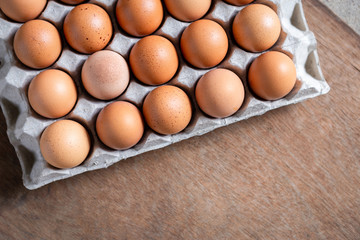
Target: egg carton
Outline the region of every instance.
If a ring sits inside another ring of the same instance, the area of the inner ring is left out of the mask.
[[[63,46],[63,51],[59,59],[51,68],[61,69],[69,73],[76,83],[79,94],[77,103],[73,111],[61,119],[73,119],[83,124],[91,134],[93,145],[90,155],[80,166],[70,169],[57,169],[46,163],[41,154],[39,144],[40,136],[44,129],[57,120],[43,118],[37,114],[30,108],[27,97],[27,89],[31,79],[41,72],[25,66],[15,57],[12,44],[15,33],[22,24],[11,21],[0,12],[0,103],[6,119],[8,136],[18,156],[23,173],[23,183],[29,189],[35,189],[52,182],[63,179],[88,171],[107,167],[119,161],[187,139],[191,137],[201,135],[220,127],[252,117],[280,107],[295,103],[327,93],[330,89],[320,69],[314,34],[309,29],[304,16],[301,0],[257,0],[253,3],[267,4],[276,11],[281,21],[282,30],[280,38],[271,50],[282,51],[293,58],[297,71],[297,82],[295,88],[289,95],[282,99],[274,101],[263,101],[255,98],[249,90],[246,78],[247,71],[251,63],[261,53],[252,53],[244,51],[235,43],[230,29],[234,17],[243,7],[236,7],[219,0],[212,2],[211,8],[204,18],[214,20],[224,27],[228,35],[230,44],[228,53],[224,61],[218,66],[233,70],[242,80],[245,87],[245,100],[240,110],[230,117],[223,119],[217,119],[211,118],[202,113],[196,103],[194,95],[194,87],[198,79],[211,69],[202,70],[194,68],[185,62],[179,48],[179,39],[183,31],[190,23],[182,22],[175,19],[166,12],[161,27],[154,34],[165,36],[175,45],[179,56],[180,65],[175,76],[168,84],[180,87],[190,96],[194,110],[191,122],[185,130],[177,134],[164,136],[156,133],[149,128],[146,129],[143,137],[137,145],[130,149],[122,151],[117,151],[110,149],[100,142],[96,135],[95,128],[96,117],[101,110],[111,102],[118,100],[125,100],[133,103],[141,109],[143,98],[156,87],[142,84],[132,76],[130,83],[125,93],[113,101],[102,101],[94,99],[86,92],[81,84],[81,67],[89,55],[80,54],[69,47],[62,36]],[[128,60],[130,49],[140,38],[131,37],[122,31],[116,22],[115,13],[116,0],[90,0],[89,2],[103,7],[111,17],[114,28],[113,38],[106,48],[119,53]],[[62,34],[62,24],[65,17],[74,6],[65,5],[55,1],[49,0],[47,6],[39,18],[50,21]]]

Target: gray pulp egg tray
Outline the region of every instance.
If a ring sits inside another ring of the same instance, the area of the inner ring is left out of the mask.
[[[35,189],[54,181],[67,178],[88,171],[107,167],[119,161],[151,150],[158,149],[194,136],[201,135],[220,127],[252,117],[280,107],[295,103],[327,93],[330,89],[320,69],[314,34],[309,29],[304,16],[301,0],[257,0],[253,3],[263,3],[275,9],[281,21],[282,31],[279,41],[270,49],[281,51],[292,57],[295,63],[297,71],[297,82],[293,91],[285,98],[275,101],[262,101],[252,96],[247,86],[246,75],[247,70],[251,63],[261,53],[248,53],[237,46],[232,37],[231,24],[235,15],[244,7],[236,7],[219,0],[213,1],[210,11],[204,18],[215,20],[224,27],[229,37],[230,45],[228,53],[224,61],[218,66],[230,69],[239,75],[244,84],[246,94],[243,106],[233,116],[223,119],[210,118],[202,113],[196,104],[194,96],[194,85],[203,74],[212,69],[202,70],[193,68],[183,60],[179,47],[179,39],[183,31],[189,24],[175,19],[165,12],[164,20],[159,30],[154,33],[164,36],[174,43],[179,55],[180,65],[175,77],[168,84],[175,85],[185,90],[192,100],[194,113],[189,126],[183,131],[175,135],[160,135],[147,128],[141,141],[133,148],[123,151],[111,150],[98,140],[95,130],[95,121],[100,110],[110,103],[94,99],[86,93],[81,84],[80,74],[82,65],[89,55],[80,54],[69,47],[63,37],[63,52],[59,59],[51,68],[58,68],[64,70],[70,74],[76,83],[79,94],[78,101],[73,111],[61,119],[73,119],[78,121],[86,127],[92,135],[93,145],[90,155],[80,166],[70,169],[57,169],[46,163],[41,154],[39,146],[39,139],[44,129],[56,120],[43,118],[34,112],[28,104],[27,89],[31,79],[41,72],[24,66],[16,57],[13,50],[12,43],[15,33],[22,24],[11,21],[0,12],[0,103],[6,119],[8,136],[18,156],[23,173],[23,183],[29,189]],[[119,28],[115,16],[116,0],[91,0],[90,3],[98,4],[108,11],[113,23],[114,29],[113,39],[106,48],[118,52],[127,59],[131,48],[140,38],[130,37]],[[64,5],[59,2],[50,0],[39,18],[52,22],[62,34],[62,23],[66,15],[74,6]],[[125,93],[116,100],[126,100],[135,104],[141,109],[143,99],[155,87],[142,84],[132,76],[129,86]]]

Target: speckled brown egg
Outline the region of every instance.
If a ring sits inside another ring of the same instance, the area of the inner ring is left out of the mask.
[[[170,14],[179,20],[188,22],[200,19],[202,17],[207,13],[211,5],[211,0],[165,0],[164,2],[168,11],[170,12]]]
[[[74,5],[79,4],[86,1],[87,0],[59,0],[62,2],[67,4]]]
[[[14,50],[16,55],[21,62],[26,65],[32,68],[39,69],[45,68],[51,66],[57,59],[60,55],[62,50],[61,38],[59,33],[55,26],[48,22],[43,20],[30,20],[21,26],[16,33],[14,39]]]
[[[184,57],[189,63],[196,67],[201,68],[210,68],[215,66],[221,62],[227,54],[228,46],[228,40],[227,35],[224,29],[219,24],[214,21],[206,19],[201,19],[190,24],[185,30],[182,35],[181,40],[181,50]]]
[[[101,50],[91,55],[85,62],[82,68],[81,75],[83,85],[87,92],[94,97],[98,99],[105,100],[109,100],[119,96],[124,92],[127,87],[129,83],[130,78],[130,74],[128,66],[126,60],[119,54],[113,51],[107,50]]]
[[[47,3],[47,0],[0,0],[0,7],[3,12],[5,15],[13,20],[20,22],[25,22],[34,19],[39,16],[44,9]]]
[[[146,84],[151,85],[159,85],[164,83],[168,81],[173,77],[177,70],[179,62],[176,50],[173,44],[167,39],[161,36],[153,35],[144,38],[137,42],[131,50],[129,60],[132,71],[138,80]]]
[[[262,4],[251,4],[240,11],[236,16],[234,20],[232,28],[234,37],[239,46],[243,48],[248,51],[255,52],[261,52],[267,50],[275,44],[279,38],[281,31],[281,26],[279,18],[274,10],[267,6]]]
[[[28,96],[29,102],[32,108],[39,114],[47,118],[58,118],[64,116],[70,112],[73,108],[77,100],[77,93],[76,86],[72,78],[66,73],[60,70],[54,69],[50,69],[42,72],[37,75],[31,82],[29,86],[28,92]]]
[[[189,123],[191,119],[192,113],[192,108],[190,99],[184,91],[177,87],[168,85],[164,85],[157,88],[150,92],[146,97],[143,104],[143,113],[146,121],[150,128],[157,132],[161,134],[175,134],[185,129]]]
[[[248,75],[248,79],[250,87],[255,94],[260,97],[266,100],[275,100],[281,98],[285,96],[293,89],[296,82],[296,68],[292,60],[285,54],[280,52],[274,51],[270,51],[265,53],[260,56],[251,64]]]
[[[72,9],[65,19],[63,28],[65,37],[70,46],[76,50],[82,53],[89,54],[93,53],[102,49],[108,44],[112,36],[113,30],[112,24],[109,16],[105,10],[99,6],[94,4],[87,3],[79,5]]]
[[[197,102],[202,111],[209,115],[213,117],[220,118],[228,117],[238,111],[242,104],[244,99],[244,88],[241,79],[233,72],[229,70],[220,68],[209,71],[201,77],[196,86],[195,94]]]
[[[99,114],[96,123],[96,130],[99,137],[102,142],[109,147],[114,149],[121,150],[129,149],[138,143],[142,137],[144,132],[144,124],[141,112],[139,111],[137,107],[132,104],[128,102],[122,101],[118,101],[110,104],[105,107]]]
[[[163,17],[163,9],[162,4],[160,0],[118,0],[116,7],[116,14],[117,20],[121,28],[126,32],[131,35],[139,37],[148,35],[156,31],[159,27],[162,21]]]
[[[254,1],[255,0],[224,0],[225,2],[238,6],[240,6],[248,4]]]
[[[55,122],[46,128],[42,134],[40,140],[40,149],[43,156],[46,162],[53,166],[57,168],[72,168],[81,164],[85,160],[89,153],[91,146],[91,140],[89,134],[85,128],[80,124],[72,120],[60,120]]]

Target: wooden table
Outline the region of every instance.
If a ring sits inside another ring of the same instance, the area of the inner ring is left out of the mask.
[[[4,117],[0,115],[0,239],[360,239],[360,37],[316,0],[303,0],[305,12],[311,29],[317,37],[321,65],[325,76],[332,89],[329,94],[298,104],[272,111],[264,115],[225,127],[203,136],[184,141],[161,150],[151,152],[120,162],[107,169],[90,172],[31,191],[25,189],[22,184],[20,166],[14,151],[7,138]]]

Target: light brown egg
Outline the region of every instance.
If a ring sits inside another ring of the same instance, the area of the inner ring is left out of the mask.
[[[254,1],[255,0],[224,0],[225,2],[238,6],[240,6],[248,4]]]
[[[106,47],[112,37],[113,29],[110,17],[104,9],[99,6],[94,4],[87,3],[79,5],[72,9],[65,19],[63,28],[65,37],[70,46],[81,53],[90,54],[100,50]]]
[[[137,37],[144,36],[148,35],[156,31],[159,27],[162,21],[163,17],[163,9],[162,4],[160,0],[118,0],[116,7],[116,14],[117,20],[120,26],[123,30],[129,34]]]
[[[62,2],[67,4],[74,5],[79,4],[87,0],[59,0]]]
[[[114,102],[108,105],[102,110],[98,116],[96,123],[96,130],[99,137],[102,142],[109,147],[114,149],[121,150],[129,149],[138,143],[142,137],[144,132],[144,124],[143,119],[141,113],[136,106],[128,102],[122,101],[117,101],[119,102]]]
[[[274,51],[270,51],[263,54],[256,59],[251,65],[249,70],[248,79],[250,87],[256,95],[266,100],[275,100],[281,98],[285,96],[293,89],[296,82],[296,68],[292,60],[288,56],[283,53]]]
[[[81,75],[83,84],[87,92],[94,97],[98,99],[105,100],[109,100],[119,96],[124,92],[127,87],[129,83],[130,77],[129,69],[126,60],[119,54],[115,52],[108,50],[103,50],[95,53],[90,56],[85,62],[82,69]]]
[[[37,18],[41,13],[44,9],[47,3],[47,0],[0,0],[0,7],[1,9],[5,15],[13,20],[20,22],[24,22]]]
[[[66,73],[60,70],[54,69],[50,69],[42,72],[37,75],[31,82],[29,86],[28,92],[28,96],[29,102],[32,108],[39,114],[44,117],[49,118],[57,118],[62,117],[69,113],[73,108],[77,100],[77,93],[76,86],[72,78]]]
[[[195,93],[197,102],[202,111],[209,115],[213,117],[220,118],[228,117],[238,111],[242,104],[244,99],[244,88],[241,79],[233,72],[229,70],[218,68],[220,69],[215,69],[208,72],[200,78],[196,87]]]
[[[72,120],[60,120],[48,126],[42,134],[40,140],[40,149],[43,156],[46,161],[51,165],[57,168],[72,168],[79,165],[85,160],[89,153],[91,146],[91,140],[89,134],[85,128],[80,124]]]
[[[58,31],[55,26],[48,22],[43,20],[30,20],[21,26],[16,33],[14,39],[14,50],[16,55],[21,62],[27,66],[32,68],[39,69],[45,68],[51,66],[57,59],[60,55],[62,50],[62,45],[60,35]]]
[[[190,24],[185,30],[182,35],[181,40],[181,50],[184,57],[189,63],[196,67],[201,68],[210,68],[215,66],[221,62],[227,54],[228,46],[228,40],[227,35],[224,29],[219,24],[214,21],[205,19],[201,19]]]
[[[169,81],[175,74],[177,70],[179,62],[176,50],[173,44],[167,39],[161,36],[153,35],[144,38],[137,42],[131,50],[129,60],[132,71],[136,77],[138,79],[142,82],[149,85],[159,85]]]
[[[207,13],[211,5],[211,0],[165,0],[164,2],[168,11],[170,12],[170,14],[179,20],[188,22],[200,19],[202,17]]]
[[[261,52],[266,50],[272,47],[276,43],[279,38],[281,31],[281,26],[279,18],[274,10],[267,6],[262,4],[251,4],[240,11],[236,16],[233,23],[233,34],[235,39],[239,46],[249,51],[254,52]]]
[[[146,121],[150,128],[159,133],[164,135],[171,134],[175,134],[181,131],[186,128],[189,123],[191,119],[192,113],[192,108],[190,99],[184,91],[177,87],[168,85],[164,85],[157,88],[150,92],[146,97],[143,104],[143,113]]]

